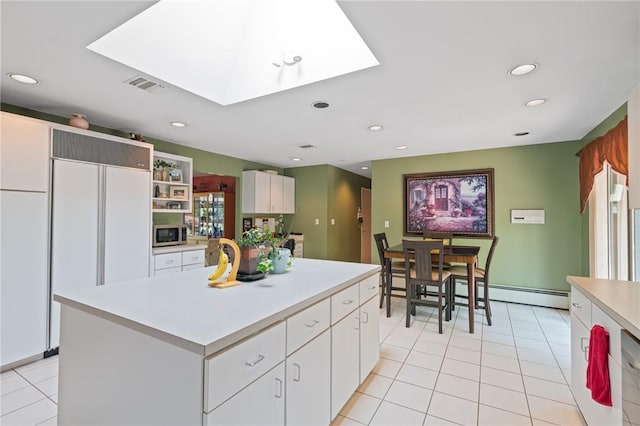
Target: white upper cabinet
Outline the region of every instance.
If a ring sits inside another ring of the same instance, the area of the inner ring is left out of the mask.
[[[629,209],[640,209],[640,83],[632,91],[628,100],[628,109],[627,113],[628,119],[628,148],[629,170]]]
[[[294,178],[260,171],[244,171],[242,177],[242,213],[295,213],[295,182]]]
[[[0,161],[0,189],[47,192],[49,187],[50,126],[45,122],[8,113],[1,112]]]

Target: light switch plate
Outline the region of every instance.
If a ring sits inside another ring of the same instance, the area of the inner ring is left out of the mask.
[[[333,217],[331,220],[331,225],[335,225],[335,220]]]
[[[315,225],[319,225],[320,222],[318,217],[317,219],[316,217],[315,221]]]
[[[384,221],[384,226],[385,228],[389,228],[390,224],[391,223],[387,220]]]

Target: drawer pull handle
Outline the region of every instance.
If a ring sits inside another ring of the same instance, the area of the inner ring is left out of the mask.
[[[581,351],[586,352],[586,350],[588,349],[588,345],[589,344],[585,345],[585,342],[589,343],[588,342],[589,338],[585,337],[582,337],[580,341],[580,345]]]
[[[579,303],[575,302],[572,302],[572,306],[573,306],[578,309],[584,308],[583,307],[583,305]]]
[[[293,364],[294,368],[295,368],[293,381],[296,382],[300,382],[300,373],[301,369],[299,364],[295,363]]]
[[[368,287],[369,290],[373,290],[377,288],[377,286],[373,285]]]
[[[172,259],[171,259],[165,261],[167,262],[165,263],[170,264],[174,262]]]
[[[367,323],[369,322],[368,312],[364,312],[363,310],[362,315],[365,316],[367,317],[363,318],[363,321],[362,322],[366,324]]]
[[[253,362],[245,362],[245,365],[251,367],[255,366],[256,365],[260,362],[264,360],[265,358],[265,356],[263,355],[259,355],[257,360]]]
[[[589,346],[585,346],[584,355],[585,361],[587,361],[588,363],[589,359],[588,361],[588,356]]]
[[[348,305],[353,303],[353,300],[349,299],[344,301],[343,300],[343,304]]]
[[[358,317],[354,317],[354,329],[359,330],[360,328],[360,318]]]
[[[312,321],[311,323],[307,323],[306,326],[307,327],[312,328],[316,326],[316,325],[320,323],[320,321],[316,320]]]
[[[283,383],[281,379],[277,378],[274,380],[276,381],[278,385],[275,396],[277,398],[282,398],[282,393]]]

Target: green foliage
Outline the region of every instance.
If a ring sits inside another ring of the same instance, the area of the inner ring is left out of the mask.
[[[178,168],[177,164],[165,161],[165,160],[160,159],[156,159],[154,162],[154,169],[171,168]]]
[[[244,232],[241,237],[235,240],[239,247],[257,247],[269,243],[273,244],[278,242],[279,240],[273,236],[272,232],[267,229],[257,228],[253,228],[249,230]]]

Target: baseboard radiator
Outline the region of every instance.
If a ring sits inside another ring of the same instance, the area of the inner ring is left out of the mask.
[[[490,284],[489,289],[490,300],[554,308],[563,309],[569,309],[569,292],[565,291],[542,289]],[[467,287],[466,283],[457,282],[456,295],[467,295]],[[481,284],[477,289],[481,298],[484,292]]]
[[[490,300],[553,308],[569,310],[569,305],[570,293],[567,291],[563,291],[511,286],[495,284],[493,285],[489,285]],[[467,294],[467,286],[466,282],[457,281],[456,295],[465,297]],[[403,279],[398,277],[393,277],[394,286],[403,286]],[[480,297],[483,296],[484,291],[482,284],[478,288]]]

